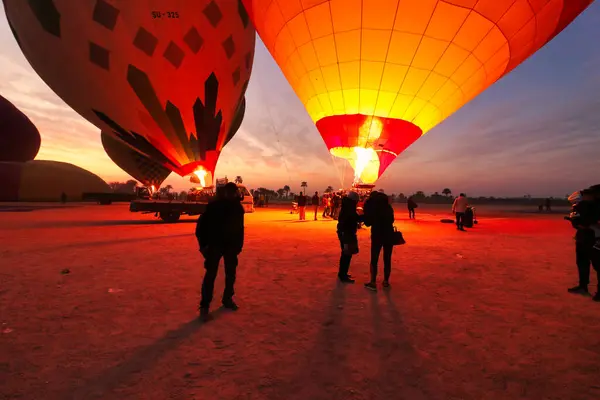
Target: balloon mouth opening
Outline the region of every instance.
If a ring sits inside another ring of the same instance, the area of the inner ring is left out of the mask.
[[[388,150],[376,150],[372,148],[356,146],[354,147],[335,147],[329,150],[333,156],[347,160],[354,171],[354,179],[353,184],[375,184],[378,178],[381,165],[379,153],[383,152],[392,154],[395,158],[396,154]]]
[[[203,188],[207,186],[206,181],[207,175],[209,175],[208,171],[201,167],[197,168],[190,177],[190,182],[194,183],[199,184],[201,188]]]

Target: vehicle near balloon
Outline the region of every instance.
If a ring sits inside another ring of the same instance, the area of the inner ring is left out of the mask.
[[[557,35],[591,4],[593,0],[535,1],[525,0],[242,0],[259,35],[313,120],[331,154],[348,161],[354,170],[355,182],[374,184],[393,161],[414,142],[479,94],[511,71]]]
[[[73,109],[105,133],[168,169],[182,176],[197,174],[210,185],[219,156],[223,148],[233,137],[242,122],[245,108],[244,96],[251,75],[255,46],[255,31],[241,2],[237,0],[136,0],[129,1],[92,0],[2,0],[10,28],[21,50],[35,71],[50,88]]]
[[[102,192],[86,192],[82,194],[82,201],[92,201],[96,202],[101,205],[110,205],[115,202],[130,202],[137,199],[142,200],[146,200],[150,199],[150,190],[146,187],[137,187],[135,193]]]
[[[220,179],[216,179],[216,185],[207,187],[193,188],[189,191],[186,200],[137,199],[130,202],[130,212],[140,212],[144,214],[153,214],[165,222],[170,223],[177,222],[182,215],[186,215],[193,216],[202,214],[206,209],[207,204],[216,196],[216,190],[228,183],[227,177]],[[254,207],[252,197],[246,187],[240,184],[235,184],[237,185],[242,205],[246,213],[250,213],[254,212]]]

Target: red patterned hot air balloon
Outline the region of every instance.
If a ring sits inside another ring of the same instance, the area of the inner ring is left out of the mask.
[[[420,137],[525,60],[559,33],[591,4],[593,0],[243,0],[262,40],[278,64],[315,123],[332,155],[347,159],[355,169],[355,179],[373,184],[396,157]]]
[[[171,170],[156,161],[133,149],[112,135],[102,132],[101,137],[102,145],[110,159],[120,168],[145,186],[158,189],[166,178],[170,175]]]
[[[250,75],[254,56],[255,32],[242,3],[237,0],[25,0],[3,0],[6,14],[13,33],[25,56],[42,79],[72,108],[103,131],[115,137],[141,153],[182,176],[197,173],[201,176],[213,174],[220,152],[235,131],[231,129],[236,112],[240,108]]]

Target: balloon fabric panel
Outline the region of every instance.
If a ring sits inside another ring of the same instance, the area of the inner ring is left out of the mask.
[[[103,132],[101,134],[101,142],[107,154],[115,164],[145,186],[159,188],[165,179],[170,175],[171,171],[158,162],[148,157],[133,149],[111,135]]]

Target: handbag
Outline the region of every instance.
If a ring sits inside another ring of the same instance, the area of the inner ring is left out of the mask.
[[[358,240],[354,237],[349,237],[348,239],[344,238],[343,242],[343,253],[347,255],[354,255],[359,253]]]
[[[404,245],[406,242],[403,236],[402,232],[398,231],[396,227],[394,225],[394,231],[392,234],[392,245],[395,246],[400,245]]]

